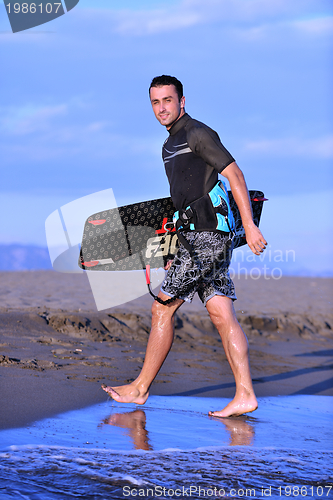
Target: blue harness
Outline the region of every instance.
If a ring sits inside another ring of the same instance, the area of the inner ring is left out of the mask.
[[[228,194],[225,184],[219,180],[209,193],[191,203],[185,210],[177,211],[174,214],[173,220],[179,240],[188,251],[193,258],[196,258],[195,253],[192,247],[185,237],[183,233],[189,231],[217,231],[225,234],[229,234],[229,245],[231,245],[235,232],[235,223],[233,214],[230,206]],[[162,300],[151,291],[150,284],[150,266],[146,265],[146,271],[147,285],[150,294],[161,304],[166,305],[174,301],[177,297],[177,295],[167,300]]]
[[[177,231],[217,231],[225,233],[234,233],[235,225],[234,217],[230,206],[228,194],[225,184],[219,180],[209,193],[191,203],[185,210],[175,212],[173,220]]]

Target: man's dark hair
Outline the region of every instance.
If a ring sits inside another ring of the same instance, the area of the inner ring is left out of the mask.
[[[174,85],[176,89],[179,100],[183,97],[183,86],[181,82],[176,78],[172,76],[166,75],[162,75],[154,78],[153,79],[150,85],[149,90],[149,94],[152,87],[157,87],[169,85]]]

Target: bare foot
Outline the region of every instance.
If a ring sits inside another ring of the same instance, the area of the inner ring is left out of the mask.
[[[112,387],[102,384],[102,389],[107,392],[110,397],[116,401],[122,403],[133,403],[137,404],[142,405],[146,402],[147,398],[148,398],[149,392],[141,393],[137,387],[132,384],[116,387]]]
[[[229,417],[238,416],[255,411],[258,407],[258,403],[254,395],[250,397],[245,397],[234,398],[225,408],[220,411],[210,411],[209,416],[219,417],[222,418]]]

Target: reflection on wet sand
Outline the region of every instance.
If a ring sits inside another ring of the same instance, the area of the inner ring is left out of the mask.
[[[153,450],[152,446],[149,442],[149,434],[146,428],[146,415],[144,410],[141,409],[122,413],[114,413],[102,420],[101,425],[106,424],[126,429],[126,434],[133,440],[134,449]],[[251,423],[255,419],[245,416],[239,416],[241,417],[218,418],[210,417],[212,420],[220,422],[224,425],[230,437],[229,444],[231,446],[249,446],[253,444],[255,433],[254,427]]]
[[[230,436],[229,446],[249,446],[253,444],[255,434],[255,430],[253,424],[251,424],[251,420],[255,423],[253,418],[245,416],[241,416],[237,417],[232,417],[224,418],[210,417],[214,420],[223,423]]]
[[[148,433],[146,429],[146,414],[142,409],[124,413],[115,413],[106,418],[102,422],[102,424],[108,424],[113,426],[120,427],[127,430],[126,434],[133,440],[134,449],[140,449],[149,451],[153,449],[149,442]]]

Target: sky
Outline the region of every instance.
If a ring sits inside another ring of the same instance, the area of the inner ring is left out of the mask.
[[[168,133],[155,119],[149,102],[148,89],[151,79],[158,74],[172,74],[183,82],[187,113],[217,130],[223,143],[235,158],[245,175],[249,189],[261,189],[269,199],[263,210],[261,227],[268,242],[270,255],[283,255],[285,274],[332,276],[333,232],[332,214],[333,204],[332,160],[333,156],[332,85],[333,6],[330,0],[161,0],[80,0],[75,8],[53,21],[22,32],[12,33],[4,5],[0,3],[0,206],[2,217],[0,244],[16,243],[46,246],[44,222],[54,210],[79,198],[111,188],[118,205],[170,195],[161,158],[161,147]],[[286,262],[288,250],[295,257]],[[243,247],[243,260],[248,257]]]

